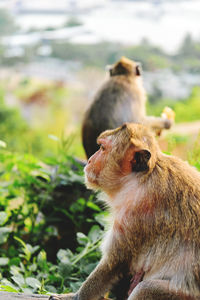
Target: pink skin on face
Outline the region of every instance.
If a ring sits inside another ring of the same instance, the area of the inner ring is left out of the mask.
[[[112,141],[109,136],[108,138],[103,138],[98,140],[98,144],[100,145],[100,149],[92,155],[89,159],[87,164],[85,168],[85,173],[87,177],[88,182],[97,184],[97,180],[99,175],[104,168],[105,164],[107,160],[107,157],[112,148]],[[122,160],[121,171],[121,176],[125,176],[131,173],[132,167],[132,163],[134,163],[134,152],[135,152],[133,147],[130,147],[127,151],[125,155],[123,162]]]
[[[92,155],[89,159],[87,164],[85,168],[85,173],[87,177],[87,180],[92,183],[95,183],[97,178],[101,171],[104,167],[105,166],[106,158],[111,148],[111,141],[105,138],[103,139],[99,139],[98,142],[99,146],[100,144],[100,149]]]

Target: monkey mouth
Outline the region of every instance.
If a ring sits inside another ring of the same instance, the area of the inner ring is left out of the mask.
[[[97,182],[97,176],[93,170],[87,170],[89,169],[89,165],[87,165],[84,167],[85,181],[86,185],[88,186],[90,184],[95,184],[96,186]]]

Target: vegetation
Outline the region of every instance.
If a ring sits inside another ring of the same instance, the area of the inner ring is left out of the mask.
[[[68,27],[74,27],[83,25],[83,24],[77,17],[71,16],[73,17],[70,17],[64,25],[65,28],[65,26]]]
[[[195,73],[200,73],[200,67],[199,58],[200,40],[195,40],[189,35],[187,34],[176,54],[172,54],[170,55],[160,48],[150,43],[147,39],[143,39],[139,45],[126,46],[118,43],[102,42],[90,45],[84,44],[77,44],[66,42],[51,42],[52,52],[51,56],[67,60],[79,61],[85,66],[94,66],[103,68],[105,65],[114,63],[117,60],[124,55],[134,60],[141,62],[144,70],[153,71],[159,69],[163,69],[168,68],[173,70],[176,72],[183,71]]]
[[[58,149],[56,141],[60,138],[65,139],[66,135],[68,140],[74,141],[66,144],[69,146],[68,152],[80,157],[83,156],[83,150],[80,141],[79,131],[80,124],[73,120],[73,107],[72,106],[74,97],[77,97],[76,92],[73,97],[73,90],[56,83],[42,83],[34,80],[24,79],[14,88],[13,92],[14,96],[20,105],[21,109],[10,107],[5,104],[7,94],[6,89],[8,90],[7,84],[3,81],[0,85],[0,138],[5,141],[11,151],[30,152],[35,154],[40,157],[57,153]],[[71,114],[69,114],[69,108],[71,105]],[[75,105],[74,110],[77,113]],[[70,123],[70,127],[66,125]]]
[[[5,91],[1,86],[0,91],[0,124],[1,122],[0,131],[0,135],[1,139],[6,140],[9,144],[9,146],[14,148],[18,146],[19,141],[16,141],[16,135],[20,135],[25,133],[27,130],[27,125],[25,121],[21,116],[19,112],[20,111],[15,108],[10,108],[6,106],[4,100],[5,95]]]
[[[84,44],[61,43],[51,43],[52,51],[52,56],[66,60],[72,60],[82,62],[84,66],[94,66],[103,68],[105,65],[114,63],[116,61],[122,56],[124,55],[130,58],[141,62],[145,70],[151,70],[160,69],[173,66],[172,58],[167,55],[160,49],[152,45],[145,39],[140,45],[134,46],[125,46],[118,43],[102,42],[95,44],[90,45]]]
[[[37,292],[41,293],[52,292],[64,292],[76,289],[95,266],[100,255],[98,248],[102,232],[104,214],[100,205],[94,202],[94,195],[88,192],[83,183],[82,169],[72,158],[67,156],[61,150],[58,156],[49,158],[43,163],[30,154],[15,154],[8,151],[4,148],[5,144],[1,141],[0,160],[0,180],[1,184],[0,197],[0,241],[1,289],[8,291]]]
[[[197,40],[193,39],[191,35],[187,34],[180,47],[177,54],[174,57],[174,61],[177,65],[173,67],[178,70],[183,69],[187,72],[199,73],[200,69],[200,64],[199,60],[200,56],[200,42]]]
[[[165,99],[159,102],[153,103],[148,103],[147,106],[147,111],[149,115],[154,115],[158,116],[161,115],[164,106],[170,106],[175,112],[175,119],[177,123],[182,122],[189,122],[193,121],[200,120],[200,87],[198,86],[197,86],[192,89],[191,95],[186,99],[185,99],[178,101],[174,101],[170,99]]]

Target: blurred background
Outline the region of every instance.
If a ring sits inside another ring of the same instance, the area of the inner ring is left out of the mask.
[[[32,293],[64,293],[77,290],[96,265],[101,255],[98,249],[105,225],[106,207],[97,201],[95,194],[84,186],[83,168],[73,157],[85,159],[85,155],[81,141],[81,126],[84,114],[98,89],[108,77],[106,66],[114,63],[123,56],[141,62],[143,70],[142,75],[148,97],[147,108],[148,115],[159,116],[165,106],[169,106],[176,112],[175,123],[170,130],[165,130],[158,139],[161,149],[167,153],[176,154],[200,170],[200,0],[194,0],[67,0],[0,0],[0,268],[0,291]]]
[[[81,143],[80,132],[82,118],[95,93],[107,77],[105,66],[114,63],[123,55],[142,63],[144,84],[148,95],[148,101],[147,108],[148,114],[160,115],[164,106],[168,105],[176,111],[176,125],[169,131],[164,133],[159,141],[164,151],[177,154],[186,159],[189,150],[194,148],[200,127],[200,24],[199,20],[200,12],[200,2],[196,0],[132,0],[127,1],[113,0],[7,0],[0,0],[0,140],[6,142],[8,150],[32,153],[40,158],[57,152],[57,140],[67,140],[68,152],[81,158],[85,157]]]

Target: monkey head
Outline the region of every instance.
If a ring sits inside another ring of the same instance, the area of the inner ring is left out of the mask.
[[[85,172],[86,185],[90,188],[96,190],[100,189],[109,194],[114,192],[118,192],[126,177],[127,176],[136,176],[140,173],[145,174],[152,171],[155,164],[157,154],[159,150],[155,138],[148,128],[140,124],[126,123],[119,128],[112,130],[107,130],[100,134],[96,142],[100,145],[100,149],[95,154],[91,156],[84,170]]]
[[[113,65],[109,67],[110,76],[124,75],[135,76],[140,76],[141,74],[141,67],[140,63],[134,61],[127,58],[123,56],[118,62]]]

